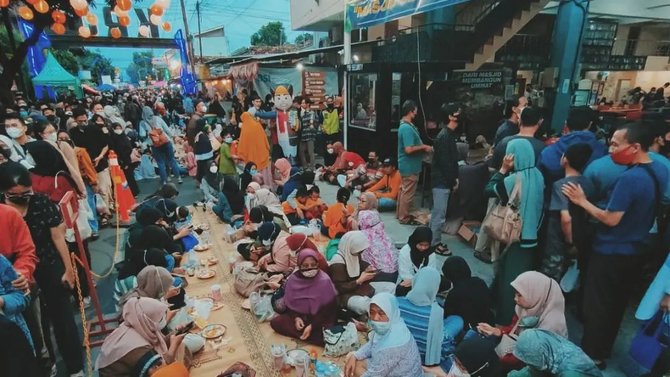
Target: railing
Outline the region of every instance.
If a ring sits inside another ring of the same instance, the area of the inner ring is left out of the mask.
[[[616,40],[613,53],[625,55],[640,56],[670,56],[670,40],[646,40],[631,39],[627,40],[621,41]]]
[[[456,22],[460,24],[472,25],[476,25],[494,9],[502,0],[472,0],[456,13],[455,18]]]

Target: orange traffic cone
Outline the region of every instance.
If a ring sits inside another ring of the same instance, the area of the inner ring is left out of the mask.
[[[135,204],[135,200],[129,187],[123,171],[119,165],[116,153],[113,151],[109,151],[108,158],[112,180],[115,188],[116,202],[120,219],[121,221],[126,223],[130,221],[130,214],[131,209]]]

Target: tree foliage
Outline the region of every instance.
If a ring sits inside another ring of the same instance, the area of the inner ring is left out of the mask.
[[[313,34],[309,33],[303,33],[295,38],[295,44],[300,46],[305,45],[311,45],[313,44],[314,40]]]
[[[102,84],[101,76],[108,75],[113,79],[115,78],[115,68],[110,59],[103,56],[97,52],[89,50],[85,50],[83,57],[81,59],[82,68],[91,71],[92,80],[99,84]]]
[[[129,77],[131,83],[137,84],[148,76],[156,77],[152,64],[152,60],[154,56],[152,51],[146,51],[142,52],[133,52],[133,61],[126,69],[126,73]]]
[[[77,57],[69,50],[61,49],[50,49],[50,51],[62,67],[67,71],[72,74],[76,76],[79,70],[79,65]]]
[[[278,21],[274,21],[268,23],[260,28],[257,32],[252,35],[250,43],[254,46],[275,46],[280,45],[286,42],[286,35],[283,24]]]

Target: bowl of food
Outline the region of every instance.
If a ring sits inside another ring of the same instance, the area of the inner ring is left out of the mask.
[[[209,246],[211,245],[201,244],[196,246],[192,249],[195,250],[197,252],[202,252],[207,250],[211,247]]]
[[[220,324],[211,324],[207,326],[201,331],[201,336],[202,336],[206,339],[210,340],[215,339],[222,337],[225,333],[227,329],[226,325]]]
[[[208,279],[213,278],[216,274],[215,270],[211,269],[203,269],[199,271],[198,271],[196,275],[198,279]]]

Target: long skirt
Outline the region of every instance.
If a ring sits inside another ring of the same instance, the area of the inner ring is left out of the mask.
[[[536,252],[536,248],[522,248],[519,243],[514,243],[505,251],[499,260],[498,270],[495,276],[492,289],[495,302],[496,314],[496,324],[503,325],[508,325],[511,323],[515,307],[514,294],[514,290],[510,284],[517,277],[522,273],[528,271],[533,270]]]

